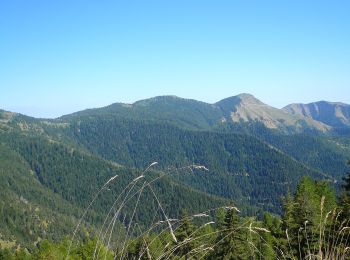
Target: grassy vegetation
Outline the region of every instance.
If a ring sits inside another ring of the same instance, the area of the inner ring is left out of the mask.
[[[295,194],[285,199],[283,215],[280,217],[265,213],[263,219],[259,220],[253,217],[242,217],[239,209],[233,205],[214,208],[192,214],[184,211],[175,219],[171,218],[161,203],[161,197],[154,192],[152,201],[156,204],[151,222],[144,226],[138,222],[137,213],[141,208],[141,199],[147,189],[153,191],[154,181],[160,177],[146,180],[148,169],[128,183],[118,195],[105,216],[105,220],[93,238],[86,237],[81,240],[74,233],[81,228],[78,223],[72,236],[57,243],[52,243],[48,241],[41,241],[34,251],[0,249],[0,258],[11,259],[348,259],[349,255],[350,238],[349,216],[346,212],[350,207],[348,193],[344,194],[343,199],[338,203],[333,189],[324,182],[317,182],[308,177],[303,178],[299,184]],[[117,180],[117,177],[112,177],[101,187],[100,192]],[[123,220],[120,225],[116,224],[116,219],[123,214]],[[131,212],[124,211],[129,206],[133,208]],[[90,204],[96,203],[94,197]],[[85,211],[91,210],[89,205]]]

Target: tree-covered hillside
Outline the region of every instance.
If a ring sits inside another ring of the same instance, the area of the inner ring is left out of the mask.
[[[157,161],[162,169],[166,169],[194,163],[206,166],[209,170],[207,174],[178,176],[180,180],[196,188],[212,194],[234,199],[241,205],[248,204],[279,212],[280,196],[293,189],[302,175],[309,175],[319,179],[328,177],[304,165],[255,138],[247,135],[183,130],[166,124],[135,121],[123,121],[111,119],[101,119],[92,118],[73,123],[66,129],[66,133],[72,141],[77,143],[95,154],[123,165],[132,167],[141,168],[151,161]]]
[[[91,227],[90,233],[103,222],[106,214],[115,199],[132,180],[141,175],[142,171],[123,167],[114,163],[75,149],[45,137],[25,134],[10,131],[6,133],[2,132],[0,139],[1,162],[0,167],[2,180],[0,193],[2,200],[1,215],[1,240],[32,246],[35,241],[46,238],[55,240],[71,233],[79,218],[102,186],[109,178],[118,175],[117,180],[103,191],[103,196],[99,196],[84,219],[84,224]],[[176,217],[182,208],[191,212],[227,204],[227,201],[194,190],[187,186],[178,183],[162,172],[149,172],[144,180],[153,181],[152,186],[167,213],[172,217]],[[144,195],[141,199],[140,208],[135,217],[139,220],[140,225],[147,223],[153,216],[156,205],[154,196],[149,189],[145,189]],[[132,211],[132,200],[124,207],[124,214],[128,214]],[[134,189],[141,189],[142,180],[135,184]],[[184,169],[180,174],[192,174],[190,169]],[[123,223],[123,214],[117,221]]]
[[[40,184],[36,175],[26,160],[19,154],[2,142],[0,144],[0,192],[1,196],[0,207],[0,238],[1,244],[20,244],[26,247],[32,247],[43,238],[54,240],[60,239],[69,233],[74,227],[76,220],[83,211],[78,205],[70,203],[57,194],[53,193],[50,189]]]
[[[258,139],[285,154],[302,163],[327,175],[332,177],[335,181],[339,182],[347,168],[347,160],[350,156],[350,139],[348,136],[326,135],[320,135],[319,133],[312,131],[306,131],[305,133],[297,134],[283,134],[275,130],[268,129],[261,124],[243,123],[241,124],[228,124],[222,131],[229,133],[238,133],[252,136]]]

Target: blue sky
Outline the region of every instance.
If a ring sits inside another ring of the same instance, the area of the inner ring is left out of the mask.
[[[223,98],[245,92],[253,94],[264,102],[277,107],[296,102],[309,102],[323,100],[350,102],[350,1],[253,1],[249,0],[211,1],[200,0],[122,1],[53,1],[1,0],[0,8],[0,108],[38,117],[55,117],[82,109],[103,106],[116,102],[130,102],[158,95],[174,95],[213,103]]]

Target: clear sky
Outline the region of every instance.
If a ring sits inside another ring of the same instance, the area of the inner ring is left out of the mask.
[[[55,117],[82,109],[103,106],[116,102],[130,102],[159,95],[174,95],[213,103],[221,99],[244,92],[253,94],[264,102],[277,107],[296,102],[304,103],[322,100],[350,102],[350,1],[294,0],[287,1],[251,0],[209,0],[190,0],[94,1],[0,0],[0,108],[38,117]]]

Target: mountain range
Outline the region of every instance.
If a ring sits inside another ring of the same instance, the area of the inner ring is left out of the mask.
[[[347,170],[346,162],[350,157],[350,105],[322,101],[309,104],[294,104],[278,109],[265,104],[249,94],[240,94],[212,104],[173,96],[161,96],[139,101],[132,104],[116,103],[102,108],[88,109],[54,119],[38,119],[7,111],[0,110],[0,149],[1,205],[0,242],[31,243],[50,236],[52,229],[58,230],[55,234],[58,239],[70,231],[96,192],[110,177],[118,175],[118,182],[110,187],[110,192],[100,198],[83,224],[88,232],[94,232],[94,226],[103,221],[103,217],[114,197],[122,191],[125,186],[153,162],[159,162],[146,178],[157,178],[154,187],[170,217],[176,217],[182,208],[192,212],[233,202],[246,214],[259,215],[268,210],[277,214],[281,213],[281,197],[294,190],[300,178],[305,175],[331,182],[338,189]],[[146,202],[152,200],[152,193],[147,192],[136,217],[142,225],[151,218],[150,209],[155,207]],[[206,169],[187,167],[185,172],[179,169],[192,165],[199,165]]]
[[[211,104],[189,99],[184,99],[174,96],[161,96],[139,101],[132,104],[116,103],[106,107],[95,109],[89,109],[61,117],[63,119],[67,119],[87,115],[91,116],[104,115],[109,115],[118,116],[122,118],[143,118],[147,119],[164,120],[168,122],[174,122],[178,125],[194,129],[208,129],[227,123],[262,123],[266,128],[279,130],[285,133],[300,133],[308,131],[316,131],[324,133],[328,133],[337,128],[342,127],[350,127],[350,105],[324,101],[307,104],[292,104],[280,109],[275,108],[264,103],[249,94],[239,94]]]

